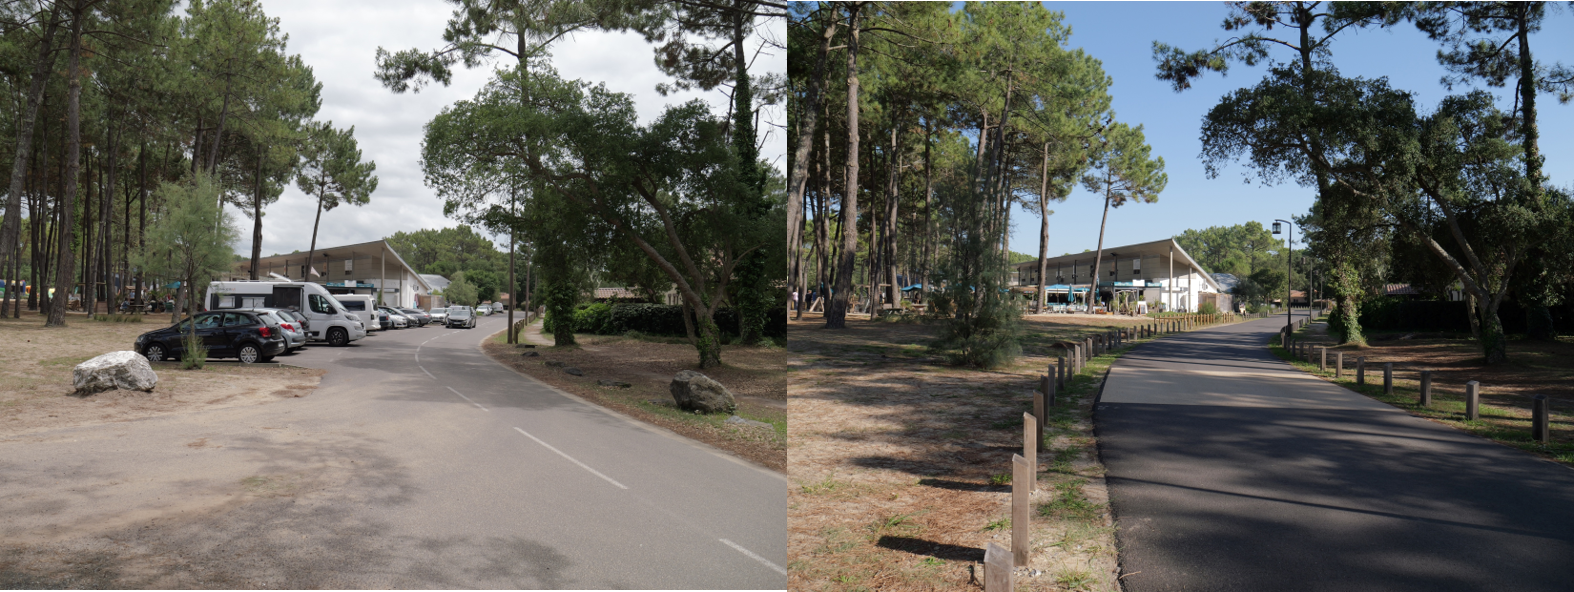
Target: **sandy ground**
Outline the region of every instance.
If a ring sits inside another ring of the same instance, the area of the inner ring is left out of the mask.
[[[954,590],[981,587],[983,547],[990,541],[1009,547],[1009,487],[1000,483],[1010,471],[1010,456],[1021,451],[1022,412],[1029,410],[1038,375],[1059,355],[1058,341],[1079,339],[1107,326],[1135,324],[1146,320],[1088,315],[1029,316],[1023,356],[1011,367],[988,371],[950,367],[925,350],[937,327],[931,325],[877,322],[852,317],[845,331],[826,330],[818,313],[790,323],[789,332],[789,510],[790,588],[797,590]],[[1046,431],[1047,448],[1039,453],[1038,491],[1034,494],[1033,559],[1016,579],[1019,590],[1117,590],[1114,533],[1088,416],[1107,357],[1073,386],[1077,404],[1056,410]]]
[[[44,328],[41,315],[24,313],[21,319],[0,319],[0,438],[64,427],[127,421],[153,416],[197,410],[258,404],[309,395],[318,383],[323,371],[293,368],[210,365],[199,371],[180,370],[173,364],[154,365],[160,384],[151,392],[111,390],[85,397],[73,396],[72,369],[84,360],[113,351],[129,350],[137,335],[165,326],[166,316],[150,317],[148,323],[117,323],[90,321],[83,315],[69,315],[66,328]],[[288,364],[288,355],[276,359]]]
[[[681,370],[698,370],[696,350],[686,342],[666,343],[637,340],[616,336],[578,335],[578,348],[550,348],[550,339],[541,335],[539,323],[526,328],[525,341],[539,345],[535,348],[519,348],[505,343],[502,333],[487,341],[483,348],[495,360],[553,386],[629,416],[716,447],[776,471],[785,471],[787,462],[786,431],[787,414],[786,351],[779,348],[723,346],[723,366],[700,371],[724,385],[738,400],[740,417],[772,424],[768,427],[724,423],[726,415],[698,416],[676,410],[669,388],[673,376]],[[546,364],[550,361],[581,369],[584,376],[574,376]],[[630,388],[614,388],[597,385],[598,379],[631,383]],[[525,352],[536,352],[538,356],[528,357]]]

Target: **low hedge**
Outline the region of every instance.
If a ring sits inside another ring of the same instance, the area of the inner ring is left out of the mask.
[[[641,303],[621,303],[611,304],[597,302],[577,305],[573,320],[575,333],[616,335],[633,331],[653,335],[686,336],[682,306]],[[785,338],[787,314],[785,309],[773,308],[768,317],[764,335],[773,338]],[[723,308],[716,311],[713,318],[723,333],[738,335],[738,315],[730,308]],[[544,320],[543,332],[550,333],[554,330],[555,321],[549,313]]]

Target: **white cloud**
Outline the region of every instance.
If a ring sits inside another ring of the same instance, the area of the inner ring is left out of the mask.
[[[264,10],[280,20],[280,29],[289,35],[288,53],[300,54],[323,85],[323,105],[316,118],[333,122],[336,127],[353,127],[364,158],[376,161],[379,186],[368,205],[323,211],[317,240],[319,248],[374,240],[402,231],[455,226],[458,222],[443,216],[443,203],[423,182],[419,164],[423,126],[449,104],[472,97],[492,75],[493,67],[455,68],[452,86],[431,85],[416,93],[394,94],[374,78],[376,48],[396,51],[413,48],[428,50],[442,46],[441,34],[454,5],[433,0],[268,0]],[[563,77],[606,83],[608,89],[633,95],[640,118],[649,122],[667,106],[701,97],[722,113],[727,108],[721,92],[692,92],[663,97],[654,90],[657,84],[668,80],[652,63],[652,47],[637,35],[587,32],[553,45],[553,63]],[[262,255],[309,249],[317,202],[291,185],[264,216]],[[785,169],[785,138],[780,131],[762,123],[760,133],[770,133],[761,155]],[[755,72],[786,72],[786,52],[778,50],[755,63]],[[241,218],[242,238],[235,251],[250,254],[250,219]],[[784,111],[779,107],[767,111],[765,119],[784,125]],[[785,23],[777,19],[771,38],[785,40]]]

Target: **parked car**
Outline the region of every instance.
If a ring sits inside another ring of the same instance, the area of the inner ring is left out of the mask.
[[[237,358],[244,363],[267,362],[287,349],[286,338],[276,319],[271,327],[266,314],[254,312],[226,310],[199,313],[167,328],[148,332],[138,336],[133,349],[151,361],[178,360],[184,352],[185,337],[189,331],[207,347],[207,358]]]
[[[270,326],[278,325],[286,336],[286,353],[306,345],[307,339],[304,326],[285,310],[268,308],[256,308],[254,309],[236,309],[245,312],[254,312],[260,315],[264,315]]]
[[[477,316],[486,316],[492,312],[491,304],[482,304],[475,307],[474,311]]]
[[[397,307],[394,309],[403,314],[418,326],[423,327],[431,322],[431,316],[427,313],[418,309]]]
[[[449,328],[459,327],[464,328],[472,328],[476,326],[476,317],[473,310],[469,307],[465,306],[451,306],[448,310],[446,325]]]
[[[444,324],[446,325],[447,313],[448,307],[434,307],[428,313],[431,317],[433,322]]]
[[[273,279],[257,281],[243,280],[210,282],[205,303],[208,310],[218,310],[265,307],[297,310],[311,322],[306,334],[310,340],[324,340],[334,346],[343,346],[365,337],[368,326],[348,311],[322,286],[313,282],[295,282],[274,274]]]
[[[378,311],[389,316],[393,323],[393,328],[405,328],[415,324],[406,316],[396,309],[383,306],[385,307],[378,307]]]

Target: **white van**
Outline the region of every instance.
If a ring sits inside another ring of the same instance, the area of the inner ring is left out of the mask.
[[[359,318],[368,332],[381,329],[377,314],[377,309],[372,296],[363,294],[340,294],[333,297],[341,304],[341,306]]]
[[[310,282],[295,282],[275,275],[276,280],[261,280],[217,281],[211,282],[203,308],[207,310],[266,307],[296,310],[305,316],[309,324],[308,339],[325,341],[334,346],[341,346],[366,337],[365,324],[356,316],[347,311],[321,285]]]

